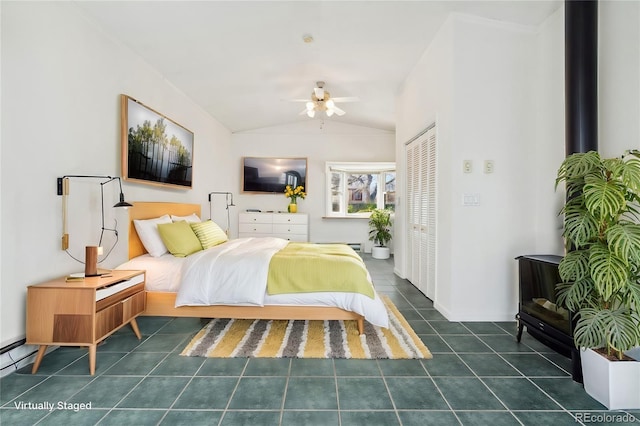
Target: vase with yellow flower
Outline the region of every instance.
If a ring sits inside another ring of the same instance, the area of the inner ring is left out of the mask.
[[[296,186],[298,187],[293,188],[289,185],[287,185],[284,192],[285,196],[291,200],[288,207],[288,212],[293,213],[297,213],[297,198],[306,199],[306,194],[302,185]]]

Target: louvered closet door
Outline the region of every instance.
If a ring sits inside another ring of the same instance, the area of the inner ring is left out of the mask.
[[[420,141],[420,167],[418,177],[420,181],[420,190],[419,231],[420,245],[419,249],[420,267],[420,278],[418,288],[425,294],[427,294],[428,288],[428,269],[427,264],[428,242],[427,223],[428,225],[428,195],[429,191],[428,184],[428,174],[427,172],[428,158],[427,139],[426,137]]]
[[[435,296],[436,258],[436,222],[437,202],[436,137],[435,126],[406,146],[407,162],[408,246],[408,279],[433,301]]]
[[[408,189],[407,193],[408,207],[408,224],[409,268],[408,266],[409,281],[418,287],[420,276],[420,265],[419,258],[415,254],[419,253],[420,245],[419,219],[420,217],[420,197],[419,199],[420,189],[419,171],[420,165],[420,145],[417,143],[412,143],[407,148],[407,179]]]
[[[437,233],[436,235],[437,211],[437,165],[436,136],[435,127],[427,132],[427,139],[425,144],[423,144],[423,151],[427,151],[426,158],[426,173],[426,207],[422,207],[425,212],[426,242],[426,260],[424,267],[426,270],[426,294],[431,300],[435,300],[436,277]]]

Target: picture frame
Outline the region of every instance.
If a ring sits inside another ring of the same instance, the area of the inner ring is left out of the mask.
[[[162,114],[127,95],[121,94],[121,158],[122,176],[124,180],[153,185],[183,189],[191,189],[193,184],[194,133]]]

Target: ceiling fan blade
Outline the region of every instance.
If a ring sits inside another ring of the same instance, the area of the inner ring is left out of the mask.
[[[333,112],[339,116],[341,116],[345,114],[345,111],[341,109],[334,105],[331,109],[333,110]]]
[[[332,99],[336,102],[357,102],[361,100],[357,97],[333,97],[330,99]]]
[[[315,110],[313,110],[305,109],[298,114],[301,115],[306,115],[311,118],[313,118],[315,115]]]

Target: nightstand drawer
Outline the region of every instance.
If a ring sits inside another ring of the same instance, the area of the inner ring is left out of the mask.
[[[96,338],[100,339],[122,325],[126,323],[132,318],[144,311],[146,298],[144,291],[140,291],[127,298],[117,302],[101,310],[96,313]]]
[[[108,307],[114,304],[122,301],[139,292],[143,292],[144,288],[144,283],[140,283],[133,286],[134,287],[129,287],[122,290],[117,293],[105,298],[101,299],[96,302],[96,311],[99,311]]]
[[[110,296],[130,287],[132,287],[144,281],[144,274],[140,274],[128,280],[125,280],[96,290],[96,302]]]

